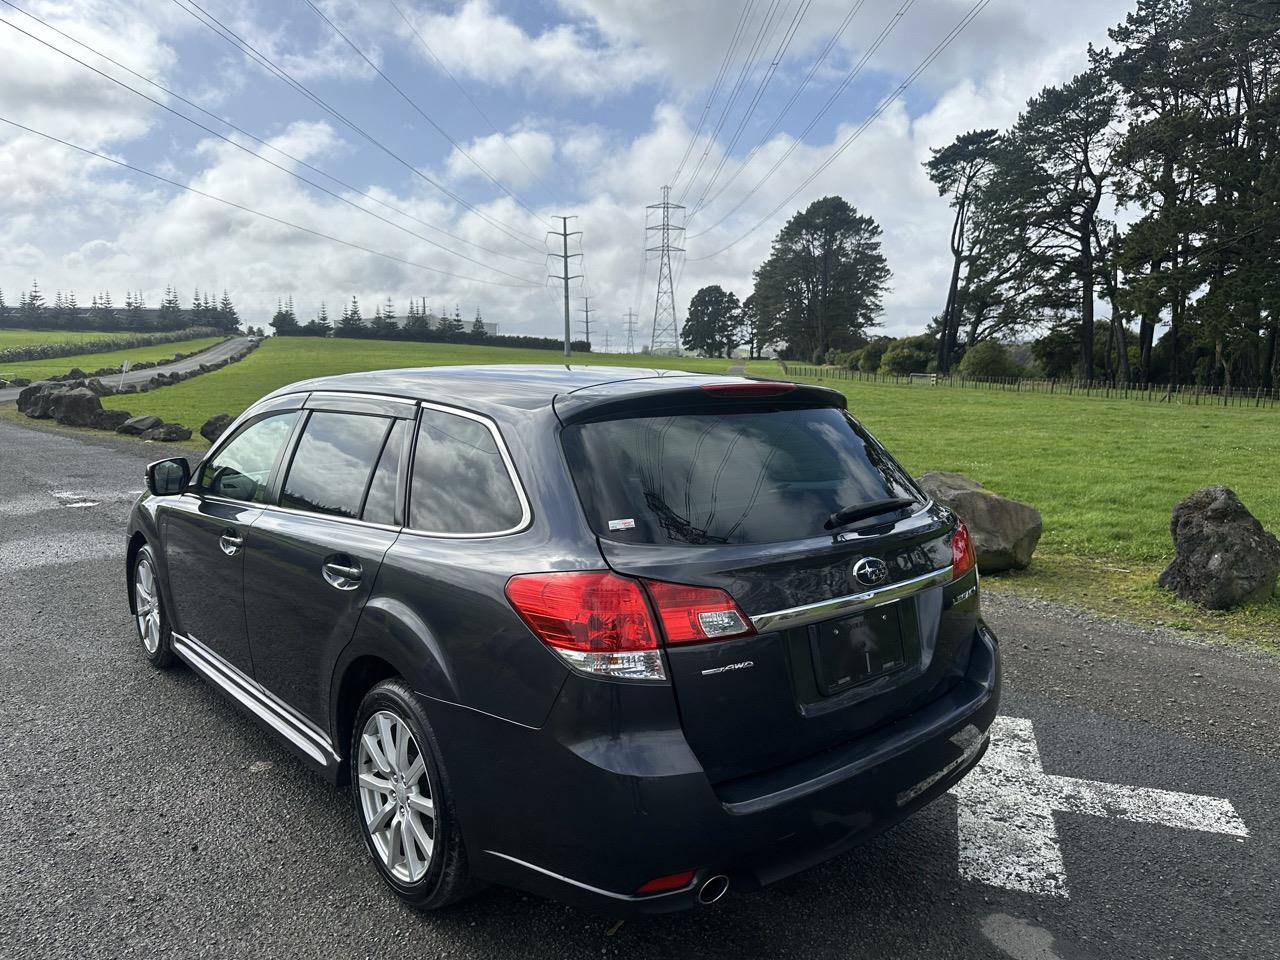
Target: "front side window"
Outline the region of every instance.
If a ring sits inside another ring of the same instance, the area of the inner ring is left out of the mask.
[[[488,426],[476,420],[424,407],[421,417],[413,466],[409,524],[413,529],[424,532],[460,535],[481,535],[509,531],[519,526],[524,515],[524,508],[496,441]]]
[[[630,418],[572,425],[563,431],[563,444],[590,523],[598,535],[628,543],[672,545],[757,544],[829,535],[823,524],[838,510],[898,498],[921,506],[925,502],[912,481],[891,456],[840,409],[815,408]]]
[[[240,431],[207,462],[201,471],[199,489],[205,494],[248,502],[265,502],[272,468],[289,437],[299,414],[298,410],[269,416],[251,424]]]
[[[392,422],[388,418],[335,412],[314,412],[308,420],[286,477],[280,501],[281,506],[334,516],[358,518],[372,471]]]

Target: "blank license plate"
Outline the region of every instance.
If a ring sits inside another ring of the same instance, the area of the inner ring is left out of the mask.
[[[811,628],[811,640],[818,688],[823,695],[830,696],[844,689],[906,666],[900,614],[898,605],[894,604],[855,616],[821,623]]]

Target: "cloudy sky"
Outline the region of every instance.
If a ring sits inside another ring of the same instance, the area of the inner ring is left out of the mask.
[[[231,291],[246,320],[263,322],[280,297],[292,295],[304,321],[325,300],[332,316],[355,294],[367,312],[390,297],[400,313],[410,296],[499,323],[503,332],[556,335],[563,324],[560,300],[546,284],[549,217],[576,214],[587,278],[574,284],[575,310],[591,295],[594,342],[620,344],[623,312],[635,308],[646,340],[653,319],[657,264],[643,258],[646,210],[668,182],[688,211],[687,262],[677,261],[679,312],[699,286],[716,282],[742,295],[786,217],[821,195],[839,194],[881,223],[893,281],[882,324],[891,334],[918,330],[940,309],[947,277],[948,211],[920,168],[929,151],[969,128],[1007,125],[1030,95],[1083,69],[1087,43],[1099,44],[1128,5],[1121,0],[990,0],[967,29],[899,96],[894,91],[974,8],[974,0],[122,0],[0,0],[0,284],[10,305],[35,276],[47,294],[74,288],[82,305],[98,290],[143,290],[154,305],[165,286]],[[205,197],[45,138],[45,134],[200,191]],[[853,134],[857,138],[816,176],[815,172]]]

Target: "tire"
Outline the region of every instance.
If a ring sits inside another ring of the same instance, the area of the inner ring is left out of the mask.
[[[158,669],[167,669],[176,662],[171,643],[171,631],[160,588],[155,556],[150,546],[144,544],[135,556],[130,579],[134,608],[134,622],[144,654],[150,663]]]
[[[380,682],[365,695],[355,718],[350,754],[352,796],[357,824],[373,863],[386,884],[409,906],[426,911],[442,909],[472,892],[466,856],[438,745],[419,698],[401,679],[395,678]]]

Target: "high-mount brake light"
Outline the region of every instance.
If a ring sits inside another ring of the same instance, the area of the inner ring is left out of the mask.
[[[755,634],[754,628],[729,594],[720,589],[687,585],[644,579],[644,584],[653,600],[662,623],[667,643],[673,645],[708,642],[746,636]]]
[[[757,382],[713,383],[701,385],[701,390],[707,393],[726,398],[747,398],[781,396],[796,390],[796,384],[787,382],[779,382],[759,381]]]
[[[587,673],[623,679],[658,680],[666,679],[655,626],[639,582],[605,571],[568,571],[514,576],[505,585],[508,600],[537,637],[572,666]]]
[[[957,524],[951,538],[952,560],[952,573],[953,579],[957,579],[967,573],[975,566],[976,556],[970,532],[963,520],[957,520]]]

